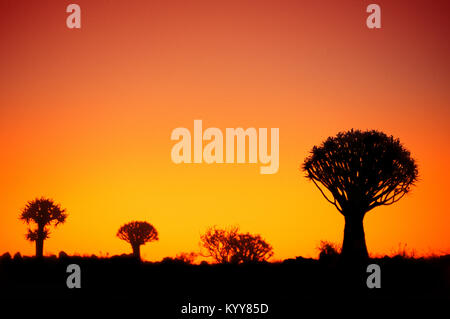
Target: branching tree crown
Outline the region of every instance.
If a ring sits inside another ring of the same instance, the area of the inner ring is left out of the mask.
[[[36,242],[36,257],[42,257],[43,253],[43,241],[48,238],[50,233],[49,226],[56,226],[65,222],[67,217],[66,210],[61,208],[60,204],[56,204],[52,199],[42,197],[29,201],[22,210],[19,219],[23,220],[27,224],[33,223],[36,224],[36,228],[29,228],[26,237],[28,240]]]
[[[132,221],[120,227],[117,233],[117,235],[120,239],[124,240],[132,245],[132,246],[137,245],[143,245],[147,242],[155,241],[158,240],[158,233],[154,226],[147,222],[143,221]]]
[[[257,262],[269,259],[273,255],[272,246],[263,240],[260,235],[254,235],[248,233],[244,234],[238,234],[237,238],[234,239],[234,243],[235,249],[233,258],[237,263],[242,262]]]
[[[231,258],[233,254],[232,240],[237,236],[239,229],[238,227],[232,227],[228,229],[220,229],[214,226],[207,229],[206,233],[200,237],[200,246],[206,249],[207,254],[204,254],[205,257],[211,257],[218,263],[227,263],[231,262]]]
[[[66,210],[61,208],[60,204],[55,204],[53,200],[42,197],[28,202],[21,212],[20,219],[26,222],[26,224],[35,223],[37,227],[36,229],[29,229],[26,236],[28,240],[32,241],[36,241],[38,237],[38,232],[41,228],[43,239],[48,238],[50,232],[47,226],[53,225],[56,226],[65,222],[67,215],[65,212]]]
[[[200,245],[208,252],[204,256],[213,258],[218,263],[235,263],[258,262],[269,259],[273,255],[272,248],[269,244],[262,239],[260,235],[256,235],[239,233],[239,227],[232,227],[228,229],[220,229],[216,227],[212,227],[207,230],[205,234],[201,236],[201,240]]]
[[[409,151],[405,149],[399,140],[375,130],[370,131],[350,130],[352,131],[338,133],[336,137],[330,137],[318,147],[314,146],[310,156],[304,162],[303,169],[321,192],[323,196],[343,214],[347,211],[359,210],[363,214],[377,206],[394,204],[410,191],[418,176],[417,166]],[[320,184],[326,188],[331,193],[330,197],[326,195]]]
[[[314,146],[310,155],[305,160],[303,166],[307,178],[311,180],[320,191],[327,201],[334,205],[345,218],[344,237],[341,254],[345,259],[357,261],[366,260],[368,256],[363,225],[363,219],[366,213],[377,206],[394,204],[408,193],[417,180],[418,176],[417,166],[409,151],[405,149],[399,140],[375,130],[369,131],[352,130],[339,133],[334,137],[330,137],[318,147]]]

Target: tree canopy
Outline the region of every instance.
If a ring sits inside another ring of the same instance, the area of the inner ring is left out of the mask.
[[[212,258],[218,263],[235,263],[258,262],[269,259],[273,255],[272,248],[260,235],[253,235],[249,233],[239,233],[239,227],[232,227],[228,229],[221,229],[216,227],[212,227],[207,230],[205,234],[201,236],[201,246],[208,252],[204,255]]]
[[[345,260],[359,262],[368,258],[363,222],[364,217],[367,212],[376,207],[395,203],[408,193],[418,178],[418,168],[410,153],[401,143],[398,139],[375,130],[367,131],[351,130],[346,132],[340,132],[334,137],[329,137],[319,146],[314,146],[309,157],[305,159],[302,169],[306,172],[306,177],[313,182],[327,201],[334,205],[345,218],[344,237],[341,254]]]
[[[121,226],[117,233],[117,235],[120,239],[124,240],[132,245],[142,245],[148,242],[154,241],[158,240],[158,233],[154,226],[147,222],[143,221],[133,221],[128,223]]]
[[[334,137],[330,137],[318,147],[314,146],[309,157],[304,161],[303,168],[309,178],[319,189],[324,197],[342,213],[347,210],[360,209],[364,213],[378,206],[385,205],[391,205],[399,200],[408,193],[418,178],[418,168],[409,151],[405,149],[399,140],[375,130],[368,131],[353,130],[346,132],[340,132]],[[320,186],[320,184],[330,192],[332,196],[328,196]]]
[[[41,239],[45,239],[49,237],[50,230],[49,230],[48,226],[52,225],[56,226],[65,222],[67,217],[66,210],[61,208],[60,204],[56,204],[52,199],[41,197],[27,202],[26,206],[22,210],[19,218],[27,224],[34,223],[38,226],[36,229],[29,228],[26,238],[31,241],[35,241]]]

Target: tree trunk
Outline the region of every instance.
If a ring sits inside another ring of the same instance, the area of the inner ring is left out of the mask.
[[[44,235],[43,228],[39,227],[37,231],[36,248],[36,256],[37,258],[41,258],[43,257],[43,253]]]
[[[364,214],[358,213],[354,214],[345,214],[345,221],[344,236],[341,254],[342,258],[346,261],[355,262],[365,262],[368,258],[368,253],[365,240],[365,236],[364,232],[363,223]]]
[[[141,259],[140,252],[140,245],[138,244],[132,244],[133,254],[133,256],[140,260]]]

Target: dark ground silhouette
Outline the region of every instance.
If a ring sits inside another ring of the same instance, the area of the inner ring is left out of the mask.
[[[189,318],[180,314],[180,308],[188,303],[203,305],[208,304],[223,305],[229,303],[265,303],[269,305],[270,316],[260,316],[256,318],[278,318],[282,314],[297,314],[300,307],[306,308],[313,302],[319,302],[324,305],[345,300],[375,302],[382,300],[394,300],[432,298],[450,300],[450,255],[431,258],[418,258],[388,257],[370,260],[381,266],[381,289],[368,289],[365,284],[368,273],[356,279],[354,273],[350,273],[334,258],[325,258],[321,260],[300,258],[289,259],[279,263],[194,265],[168,259],[161,263],[140,262],[129,256],[114,256],[110,258],[84,257],[70,257],[63,253],[58,257],[47,257],[42,260],[30,257],[17,256],[13,258],[6,254],[0,258],[0,287],[2,300],[13,298],[24,300],[28,298],[49,300],[64,299],[79,301],[96,300],[143,300],[148,313],[164,313],[164,318]],[[78,264],[81,268],[81,289],[67,289],[66,282],[68,275],[65,270],[69,264]],[[196,316],[190,318],[203,318]]]

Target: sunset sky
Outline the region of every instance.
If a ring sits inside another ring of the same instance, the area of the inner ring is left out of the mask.
[[[199,236],[210,226],[239,225],[242,231],[261,234],[273,247],[275,260],[298,256],[315,257],[320,239],[341,243],[345,220],[325,199],[299,168],[313,146],[340,131],[351,129],[378,129],[399,138],[418,162],[420,179],[413,191],[395,205],[377,208],[367,214],[365,224],[367,247],[372,255],[391,254],[401,243],[421,254],[450,253],[449,225],[450,163],[450,1],[401,0],[397,1],[328,0],[216,1],[147,1],[103,0],[44,1],[0,0],[0,252],[34,254],[34,244],[25,240],[27,226],[17,218],[28,200],[42,196],[51,197],[68,211],[67,223],[53,230],[44,247],[44,254],[69,253],[111,255],[131,252],[131,246],[115,237],[118,227],[131,220],[146,220],[158,228],[160,241],[142,246],[142,257],[154,261],[183,252],[198,251]],[[280,128],[280,165],[278,174],[260,175],[259,164],[174,164],[171,160],[171,131],[179,126],[193,130],[194,119],[202,119],[204,128]],[[382,30],[366,28],[366,6],[377,2],[382,8]],[[66,28],[66,5],[78,3],[82,11],[82,28],[78,30]]]

